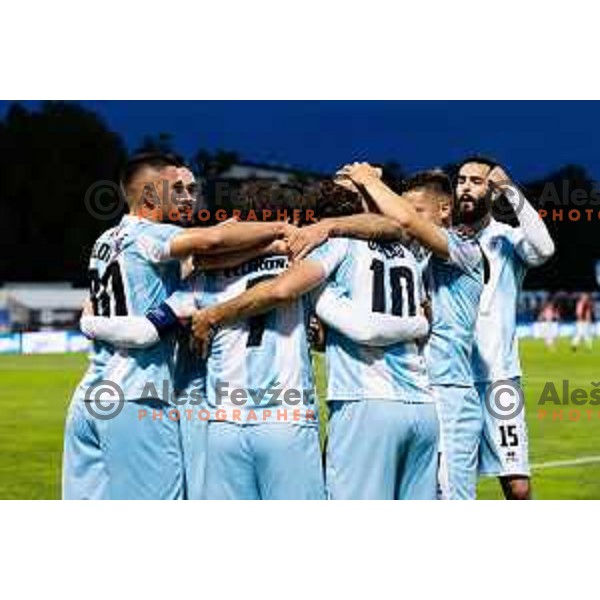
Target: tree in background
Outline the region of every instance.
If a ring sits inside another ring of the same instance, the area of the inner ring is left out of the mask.
[[[134,154],[148,152],[159,152],[167,154],[171,153],[175,153],[174,149],[174,139],[171,133],[162,132],[156,135],[149,135],[145,136],[140,146],[134,150]]]
[[[192,168],[205,179],[211,179],[220,177],[222,173],[226,172],[231,166],[240,161],[240,157],[236,152],[219,149],[213,152],[209,150],[201,148],[194,155],[191,162]]]
[[[36,110],[29,110],[19,104],[12,104],[0,128],[0,201],[4,203],[4,217],[0,221],[0,238],[5,251],[0,254],[0,281],[49,281],[72,280],[81,282],[85,276],[85,268],[91,245],[101,232],[115,223],[119,215],[108,221],[91,218],[85,203],[86,191],[95,183],[103,180],[116,181],[118,170],[127,153],[119,135],[109,130],[105,123],[93,112],[75,103],[59,102],[45,102]]]

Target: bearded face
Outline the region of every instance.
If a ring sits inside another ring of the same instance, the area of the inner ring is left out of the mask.
[[[456,187],[455,191],[456,195],[456,200],[455,209],[457,222],[470,225],[479,222],[489,214],[491,210],[491,204],[492,190],[488,180],[488,176],[492,169],[489,165],[477,163],[467,163],[461,167],[457,177]]]

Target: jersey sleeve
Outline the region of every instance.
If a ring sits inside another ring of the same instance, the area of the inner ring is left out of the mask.
[[[427,319],[421,315],[413,317],[400,317],[388,315],[381,313],[365,313],[358,304],[351,299],[341,294],[335,285],[327,285],[321,290],[316,298],[316,314],[324,322],[355,342],[360,344],[383,347],[401,342],[412,341],[427,336],[429,325]]]
[[[159,341],[159,333],[151,321],[145,317],[137,316],[119,316],[111,317],[91,316],[85,315],[80,319],[80,328],[83,334],[89,339],[102,341],[121,348],[146,348],[153,345]]]
[[[529,267],[540,266],[552,257],[555,251],[555,245],[542,218],[528,200],[521,193],[506,195],[509,201],[515,211],[519,225],[515,228],[511,228],[507,236],[510,241],[517,256]]]
[[[477,243],[472,240],[462,238],[452,231],[448,231],[448,245],[449,257],[448,261],[466,272],[471,271],[477,268],[481,265],[483,259],[481,249]]]
[[[506,236],[509,242],[514,255],[520,259],[527,267],[533,267],[542,265],[547,259],[545,247],[544,252],[540,252],[539,248],[533,244],[527,237],[522,227],[518,226],[510,230]],[[551,255],[554,250],[550,241],[550,249],[546,252]]]
[[[153,263],[159,263],[177,259],[171,257],[170,248],[171,242],[176,236],[182,232],[182,228],[171,224],[148,223],[139,234],[136,240],[136,243],[141,254],[148,260]]]
[[[343,260],[348,253],[349,246],[349,242],[347,238],[335,238],[321,245],[310,253],[305,259],[318,262],[324,268],[326,279],[330,276]]]

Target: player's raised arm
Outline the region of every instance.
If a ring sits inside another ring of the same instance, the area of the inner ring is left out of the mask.
[[[552,257],[555,251],[554,243],[543,220],[518,187],[500,166],[496,166],[490,172],[488,179],[493,191],[503,194],[514,210],[517,218],[522,236],[516,243],[516,251],[524,262],[529,266],[540,266]]]
[[[417,240],[436,254],[444,258],[449,258],[448,240],[447,233],[440,227],[420,215],[406,198],[393,192],[380,178],[380,170],[373,167],[367,163],[353,163],[342,168],[337,174],[341,178],[346,177],[367,192],[370,198],[377,206],[383,215],[395,220],[406,233]]]
[[[413,341],[427,337],[429,330],[429,323],[424,314],[411,317],[401,317],[379,313],[367,313],[358,306],[356,302],[347,297],[337,294],[330,286],[326,286],[323,290],[319,291],[315,305],[316,314],[325,324],[335,329],[355,342],[366,345],[383,347],[402,342]]]
[[[229,222],[211,227],[189,229],[180,233],[170,240],[169,251],[170,258],[183,258],[191,254],[212,255],[227,252],[240,251],[263,244],[267,244],[290,235],[294,227],[284,222],[274,221],[276,222]]]

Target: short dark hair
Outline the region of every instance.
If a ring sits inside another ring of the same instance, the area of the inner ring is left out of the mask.
[[[424,188],[431,189],[438,192],[443,195],[452,196],[452,188],[451,181],[447,174],[442,169],[431,169],[418,172],[414,174],[404,181],[404,191],[409,191]]]
[[[309,193],[314,194],[314,203],[315,217],[319,220],[324,218],[348,216],[363,213],[364,209],[362,203],[361,196],[355,192],[342,187],[336,184],[331,180],[318,181],[311,189]]]
[[[180,157],[175,154],[156,152],[146,152],[133,155],[128,159],[121,172],[120,177],[120,181],[123,188],[126,191],[135,177],[142,169],[150,167],[150,168],[161,169],[169,166],[182,167],[186,165]]]
[[[492,169],[500,165],[495,159],[488,156],[480,155],[472,155],[467,157],[458,163],[455,168],[457,174],[464,165],[472,163],[486,165]]]
[[[302,186],[289,183],[283,183],[275,181],[256,181],[245,187],[242,191],[242,196],[248,211],[252,210],[261,220],[273,221],[279,219],[279,214],[287,214],[290,219],[294,210],[299,210],[303,209],[304,194]],[[270,216],[267,214],[270,210]]]

